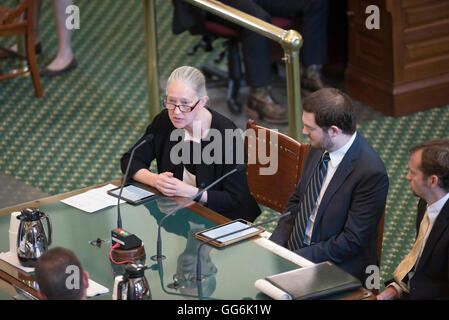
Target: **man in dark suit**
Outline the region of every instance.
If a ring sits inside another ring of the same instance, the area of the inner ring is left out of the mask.
[[[308,154],[302,176],[294,192],[286,205],[285,212],[291,211],[292,214],[280,220],[270,239],[275,242],[316,263],[327,261],[333,262],[362,281],[367,277],[366,266],[378,264],[376,250],[379,222],[385,207],[389,181],[384,164],[377,154],[360,133],[356,131],[355,116],[351,99],[341,91],[331,88],[324,88],[313,93],[305,99],[303,107],[304,112],[302,117],[304,125],[303,133],[309,137],[311,148]]]
[[[387,287],[377,298],[378,300],[401,299],[449,299],[449,140],[436,140],[418,144],[412,147],[410,153],[408,179],[413,193],[419,197],[417,221],[417,237],[411,250],[394,271],[394,279],[387,282]]]

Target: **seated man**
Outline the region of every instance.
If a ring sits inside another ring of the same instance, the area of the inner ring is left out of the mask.
[[[313,91],[324,87],[321,77],[321,68],[328,60],[327,51],[328,0],[220,0],[220,2],[242,11],[250,15],[270,23],[273,16],[295,19],[302,13],[302,27],[300,31],[304,41],[301,51],[302,64],[304,65],[301,82],[303,87]],[[286,107],[279,104],[271,94],[271,72],[270,39],[245,28],[240,28],[240,34],[242,45],[242,55],[246,78],[249,88],[249,94],[245,110],[248,116],[254,119],[261,119],[266,122],[278,124],[288,122],[288,111]],[[178,34],[188,29],[193,34],[204,33],[204,18],[201,10],[181,0],[174,0],[173,33]],[[213,15],[212,19],[217,20],[221,23],[230,25],[234,28],[239,28],[235,25]]]
[[[39,286],[39,295],[42,300],[86,300],[89,276],[87,272],[83,270],[80,262],[76,256],[72,251],[60,247],[56,247],[46,252],[38,259],[35,271],[36,279]]]
[[[285,213],[291,210],[292,214],[280,220],[270,239],[315,263],[331,261],[363,282],[367,278],[366,266],[379,264],[376,257],[378,225],[385,207],[389,183],[387,174],[383,163],[376,152],[356,129],[356,123],[352,102],[346,94],[334,88],[325,88],[314,92],[304,100],[302,120],[304,124],[303,133],[309,137],[311,145],[300,181],[285,207]]]
[[[393,273],[394,279],[387,282],[388,286],[377,298],[378,300],[407,299],[449,299],[449,281],[448,277],[449,271],[449,254],[448,250],[449,238],[449,140],[435,140],[418,144],[411,148],[407,178],[414,195],[420,197],[416,224],[417,230],[417,238],[410,252],[398,266]]]
[[[327,36],[328,14],[328,0],[221,0],[219,1],[267,22],[271,23],[272,16],[295,19],[302,13],[302,27],[300,31],[304,41],[301,53],[302,62],[304,66],[301,82],[303,87],[313,91],[324,87],[321,77],[321,68],[327,61]],[[272,123],[288,122],[288,115],[287,108],[279,105],[270,92],[271,76],[270,39],[242,27],[241,32],[242,49],[246,78],[249,88],[249,94],[247,104],[245,109],[248,116],[254,119],[260,119]]]

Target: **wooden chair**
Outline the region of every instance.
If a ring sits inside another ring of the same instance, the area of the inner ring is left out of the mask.
[[[36,58],[34,40],[34,12],[35,8],[34,4],[34,0],[24,0],[15,8],[9,8],[4,6],[0,6],[0,37],[21,35],[25,35],[26,43],[26,57],[31,73],[32,80],[35,90],[36,96],[40,98],[43,96],[43,91],[40,79],[38,67]],[[22,75],[27,73],[27,71],[5,74],[4,75],[0,69],[0,80],[8,79],[12,77]]]
[[[284,134],[256,125],[252,119],[247,121],[247,135],[245,138],[245,149],[247,156],[247,179],[250,191],[258,203],[281,213],[283,212],[290,196],[294,191],[301,176],[305,161],[309,148],[309,144],[302,144]],[[277,171],[271,175],[260,175],[260,169],[270,167],[270,164],[261,164],[258,157],[256,157],[256,163],[251,163],[251,157],[257,155],[257,151],[261,144],[265,144],[265,150],[269,154],[272,137],[277,137],[277,144],[275,147],[278,153],[277,162]],[[255,138],[250,138],[251,134],[249,129],[253,129],[255,134]],[[265,131],[265,137],[262,136]]]

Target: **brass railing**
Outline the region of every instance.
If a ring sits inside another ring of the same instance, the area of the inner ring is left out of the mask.
[[[285,30],[240,11],[215,0],[184,0],[184,1],[218,16],[231,22],[260,34],[280,44],[284,51],[284,57],[281,59],[285,62],[286,68],[287,96],[288,100],[289,122],[289,135],[300,142],[302,127],[301,112],[300,73],[299,50],[302,45],[302,37],[296,30]],[[156,27],[155,0],[144,0],[144,8],[146,35],[147,61],[148,70],[147,75],[148,79],[149,97],[150,121],[160,110],[157,52]]]

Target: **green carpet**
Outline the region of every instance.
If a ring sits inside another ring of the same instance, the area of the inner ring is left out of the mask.
[[[74,30],[72,43],[79,65],[77,69],[56,78],[42,78],[44,98],[36,99],[30,77],[20,77],[0,82],[0,171],[52,195],[119,178],[121,174],[119,167],[119,158],[140,136],[148,124],[148,98],[147,93],[143,9],[141,0],[81,0],[73,2],[80,7],[80,30]],[[381,275],[381,281],[390,278],[395,267],[411,247],[415,236],[416,198],[412,195],[405,177],[407,172],[408,150],[412,144],[434,138],[448,138],[449,105],[399,118],[385,118],[361,123],[359,129],[379,153],[387,168],[390,180],[390,188],[387,202]],[[175,37],[171,34],[172,11],[170,1],[158,0],[157,6],[158,39],[160,78],[165,80],[174,68],[181,65],[200,66],[214,57],[216,53],[199,53],[191,58],[185,54],[188,48],[199,39],[186,33]],[[57,35],[50,1],[44,1],[41,13],[40,30],[43,52],[39,57],[39,65],[44,66],[56,54]],[[273,215],[272,211],[264,209],[260,221]],[[11,41],[1,41],[0,46],[10,45]],[[2,66],[10,63],[9,59],[1,62]],[[274,224],[267,229],[272,230]]]

